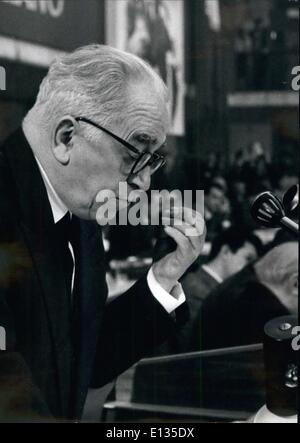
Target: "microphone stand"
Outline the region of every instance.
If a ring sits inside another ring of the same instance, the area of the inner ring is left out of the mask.
[[[298,370],[297,351],[293,349],[292,342],[295,337],[293,334],[294,327],[297,326],[298,321],[296,316],[290,315],[276,318],[270,321],[265,326],[264,333],[264,358],[266,378],[266,403],[251,420],[252,423],[297,423],[297,404]]]
[[[287,228],[294,233],[298,234],[299,232],[299,225],[295,222],[289,218],[285,216],[281,219],[280,224]]]

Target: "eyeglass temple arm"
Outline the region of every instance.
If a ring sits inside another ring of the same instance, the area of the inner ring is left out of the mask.
[[[107,129],[99,125],[84,117],[78,117],[74,119],[77,121],[81,121],[91,125],[99,129],[108,134],[116,140],[121,144],[133,152],[137,154],[140,154],[140,151],[128,143],[124,140],[119,137],[118,136]]]

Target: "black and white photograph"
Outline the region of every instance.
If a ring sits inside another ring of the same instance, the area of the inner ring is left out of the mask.
[[[201,424],[298,423],[298,373],[300,341],[298,279],[299,257],[299,0],[0,0],[0,423],[20,424],[87,423],[101,424],[101,439],[114,440],[201,438]]]

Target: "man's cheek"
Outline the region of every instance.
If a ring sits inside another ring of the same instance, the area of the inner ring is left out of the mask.
[[[96,213],[95,217],[97,222],[100,226],[113,225],[117,225],[117,216],[118,212],[123,210],[127,210],[128,203],[122,200],[120,201],[116,196],[114,192],[109,190],[104,191],[100,191],[96,197],[95,212]]]

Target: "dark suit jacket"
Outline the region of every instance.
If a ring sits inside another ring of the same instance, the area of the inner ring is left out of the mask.
[[[0,351],[0,420],[32,420],[47,416],[64,419],[80,417],[89,386],[98,387],[104,385],[144,356],[148,354],[177,329],[180,320],[174,321],[152,295],[144,278],[125,294],[106,306],[107,292],[105,277],[105,262],[100,229],[96,223],[77,220],[81,244],[80,267],[80,296],[76,299],[72,310],[65,281],[53,218],[45,187],[31,149],[20,130],[9,138],[0,151],[0,326],[6,327],[7,351]]]
[[[207,297],[219,284],[201,265],[196,271],[188,273],[185,275],[181,282],[185,292],[188,296],[188,302],[190,306],[191,312],[198,311],[202,303]]]

